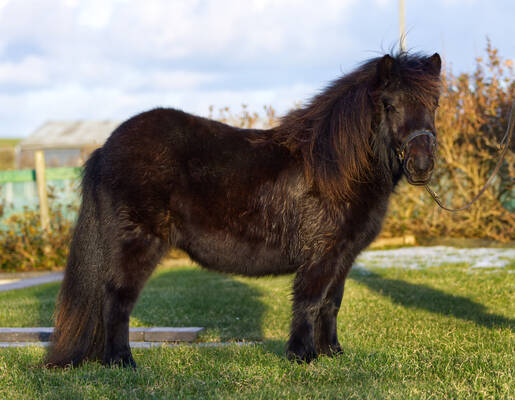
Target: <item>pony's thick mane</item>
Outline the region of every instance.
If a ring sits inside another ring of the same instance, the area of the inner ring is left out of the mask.
[[[287,147],[291,152],[299,155],[304,163],[304,172],[307,180],[313,183],[317,190],[334,200],[356,200],[356,182],[368,182],[377,164],[377,154],[374,133],[378,123],[379,113],[377,105],[380,93],[389,85],[401,88],[406,95],[428,107],[432,107],[440,91],[439,71],[432,71],[428,63],[428,57],[420,54],[409,54],[405,52],[390,56],[394,59],[391,79],[385,83],[378,78],[378,65],[382,57],[373,58],[367,61],[354,71],[334,81],[322,92],[313,98],[305,107],[293,111],[283,117],[279,126],[272,130],[267,139]]]

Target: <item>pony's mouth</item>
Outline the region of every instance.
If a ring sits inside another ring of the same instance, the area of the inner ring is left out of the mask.
[[[404,173],[407,178],[408,182],[412,185],[417,186],[422,186],[428,184],[431,178],[435,163],[433,157],[426,155],[425,156],[413,157],[408,157],[403,164],[403,169]]]
[[[432,175],[432,171],[427,172],[429,173],[414,175],[416,174],[411,174],[407,171],[405,169],[404,173],[407,178],[409,184],[413,185],[414,186],[423,186],[429,183],[430,180]]]
[[[401,161],[404,174],[411,185],[418,186],[423,186],[429,183],[435,164],[434,156],[436,147],[436,139],[432,131],[424,130],[419,130],[413,132],[405,138],[397,152],[399,160]],[[420,147],[423,143],[419,139],[422,138],[426,140],[424,147]],[[414,140],[418,140],[417,144],[414,145]]]

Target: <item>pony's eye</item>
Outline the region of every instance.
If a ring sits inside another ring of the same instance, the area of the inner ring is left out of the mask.
[[[390,103],[386,101],[383,101],[383,104],[385,111],[390,112],[391,112],[395,111],[395,107]]]

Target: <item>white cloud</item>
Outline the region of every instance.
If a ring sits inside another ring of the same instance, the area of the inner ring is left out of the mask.
[[[382,7],[384,7],[388,5],[393,5],[398,6],[397,4],[399,0],[395,0],[395,4],[392,4],[392,0],[374,0],[374,3],[379,6]]]
[[[19,121],[19,131],[14,135],[27,134],[27,119],[41,123],[44,119],[61,118],[125,118],[137,111],[159,105],[182,106],[185,110],[206,114],[209,105],[238,107],[243,101],[258,110],[265,104],[272,104],[281,111],[290,108],[294,101],[306,98],[304,78],[288,79],[284,83],[254,87],[245,75],[261,69],[276,74],[281,70],[297,71],[306,66],[315,53],[336,58],[349,44],[343,33],[342,24],[349,16],[345,13],[357,0],[319,0],[314,8],[313,2],[305,0],[250,0],[243,2],[235,0],[214,1],[188,0],[148,0],[144,2],[127,0],[48,0],[44,2],[27,0],[4,2],[0,20],[0,98],[4,108],[0,135],[13,135],[11,129],[19,115],[14,108],[21,107],[30,111],[24,121]],[[2,127],[9,127],[9,132],[2,131]]]
[[[312,95],[315,88],[305,85],[295,85],[288,87],[237,91],[225,90],[180,89],[160,92],[150,90],[132,93],[114,87],[90,88],[71,84],[28,93],[8,94],[0,94],[0,118],[4,136],[19,136],[17,129],[22,130],[25,136],[47,120],[52,119],[72,120],[77,119],[105,119],[124,120],[140,112],[160,106],[178,108],[200,115],[206,116],[211,105],[215,105],[215,113],[221,106],[229,106],[235,112],[239,111],[242,104],[246,104],[250,110],[262,110],[263,105],[273,104],[275,108],[284,111],[293,107],[296,101],[306,99]]]
[[[40,87],[49,84],[51,81],[49,74],[49,70],[45,61],[41,57],[30,56],[17,63],[11,62],[6,62],[0,63],[0,86],[11,86],[26,87],[30,88],[35,87]]]
[[[296,58],[305,55],[307,51],[317,45],[316,38],[320,38],[320,31],[341,27],[347,17],[343,12],[353,4],[355,0],[321,0],[314,6],[312,1],[294,1],[284,0],[270,1],[256,0],[240,1],[234,0],[201,2],[197,0],[178,1],[170,2],[158,0],[147,0],[144,7],[137,8],[127,4],[115,10],[108,34],[111,40],[119,45],[118,53],[126,53],[130,47],[131,53],[152,59],[158,58],[167,60],[202,54],[206,56],[221,56],[236,60],[271,56],[297,49]],[[341,38],[335,37],[326,37],[324,45],[339,48],[338,44]],[[131,28],[127,30],[127,23]]]
[[[129,90],[155,90],[159,91],[168,90],[179,90],[201,88],[203,84],[216,81],[217,74],[201,73],[183,70],[166,71],[162,70],[146,74],[140,74],[136,75],[126,83],[125,87]]]
[[[59,118],[124,118],[138,111],[160,105],[180,106],[187,111],[206,114],[208,105],[237,107],[244,102],[258,111],[265,104],[271,104],[281,112],[289,108],[294,101],[307,99],[318,88],[342,72],[347,72],[361,60],[379,55],[376,50],[390,47],[397,39],[397,0],[186,0],[44,0],[0,1],[0,135],[25,135],[46,119]],[[454,61],[451,55],[471,53],[469,60],[473,61],[474,53],[469,51],[474,35],[483,38],[487,21],[495,21],[488,26],[512,49],[513,25],[510,20],[503,29],[501,16],[509,20],[511,0],[503,0],[502,10],[480,7],[473,0],[438,0],[429,9],[420,1],[406,1],[407,12],[408,44],[418,50],[437,51],[445,37],[449,62]],[[474,8],[480,9],[481,25],[471,17]],[[473,5],[463,8],[455,3],[459,1]]]
[[[85,6],[81,8],[78,14],[77,21],[80,26],[84,26],[95,30],[104,29],[109,23],[111,19],[113,11],[113,3],[102,0],[89,0],[86,2],[82,2]]]
[[[441,0],[442,2],[442,3],[450,5],[462,4],[467,5],[477,4],[479,2],[476,0]]]
[[[301,57],[318,45],[322,32],[333,33],[324,38],[324,46],[335,50],[343,48],[344,37],[342,27],[348,17],[346,12],[357,0],[319,0],[315,7],[312,1],[300,0],[277,0],[273,1],[257,0],[238,1],[234,0],[215,1],[185,0],[168,1],[164,0],[148,0],[143,3],[139,1],[95,0],[84,2],[50,0],[43,2],[22,0],[10,3],[4,16],[0,19],[2,38],[28,37],[49,53],[64,55],[74,54],[83,49],[88,53],[99,54],[107,58],[147,57],[151,60],[171,60],[182,57],[204,55],[228,57],[234,59],[258,58],[298,50],[294,56]]]

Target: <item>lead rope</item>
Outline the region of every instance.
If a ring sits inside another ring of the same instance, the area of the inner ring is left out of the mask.
[[[499,161],[497,163],[495,168],[488,179],[485,184],[475,197],[470,201],[461,207],[452,209],[447,207],[443,205],[440,198],[437,193],[430,188],[428,184],[425,185],[425,188],[432,197],[437,204],[443,209],[447,211],[454,212],[460,211],[466,209],[471,206],[474,202],[478,200],[480,197],[486,190],[499,170],[501,166],[506,154],[509,147],[515,123],[515,118],[514,120],[513,115],[515,108],[515,100],[512,104],[508,125],[506,132],[501,142],[500,146],[502,150]]]

